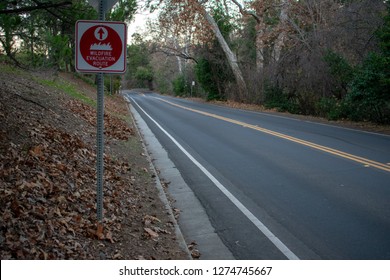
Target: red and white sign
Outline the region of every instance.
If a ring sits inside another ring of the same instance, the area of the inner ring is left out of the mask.
[[[81,72],[119,73],[124,73],[126,70],[126,24],[122,22],[94,21],[85,21],[81,20],[76,22],[76,71]]]

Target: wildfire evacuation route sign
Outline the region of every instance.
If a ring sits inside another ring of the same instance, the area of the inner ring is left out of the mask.
[[[126,25],[122,22],[96,21],[85,21],[81,20],[76,22],[76,71],[81,72],[117,73],[124,73],[126,70]]]

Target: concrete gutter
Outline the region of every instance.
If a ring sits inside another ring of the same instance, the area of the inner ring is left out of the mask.
[[[196,243],[196,249],[200,252],[200,259],[205,260],[230,260],[235,258],[219,237],[214,228],[211,224],[206,212],[201,204],[191,189],[185,182],[180,173],[173,163],[169,158],[167,153],[161,145],[140,115],[130,104],[129,106],[137,131],[144,141],[143,145],[148,156],[153,171],[156,175],[156,184],[159,191],[161,199],[174,222],[177,239],[181,247],[188,253],[190,258],[192,258],[189,250],[187,244]],[[170,203],[162,186],[161,181],[169,182],[168,195],[174,200],[173,207],[180,209],[180,214],[178,224],[174,217]]]

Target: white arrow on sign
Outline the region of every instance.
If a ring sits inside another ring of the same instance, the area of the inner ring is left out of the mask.
[[[104,13],[105,12],[106,12],[112,8],[118,1],[119,0],[88,0],[88,1],[92,7],[94,7],[99,13],[99,6],[101,1],[105,2],[104,4],[103,2],[103,7],[105,7]]]

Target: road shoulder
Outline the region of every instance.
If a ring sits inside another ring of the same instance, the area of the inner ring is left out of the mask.
[[[178,224],[186,242],[191,251],[193,257],[205,260],[221,260],[234,259],[234,257],[221,240],[211,224],[206,212],[195,195],[185,182],[180,173],[169,158],[166,152],[137,111],[130,105],[131,112],[135,120],[137,126],[145,142],[147,151],[152,159],[151,161],[158,172],[159,178],[168,187],[166,191],[171,201],[171,207],[180,212]]]

